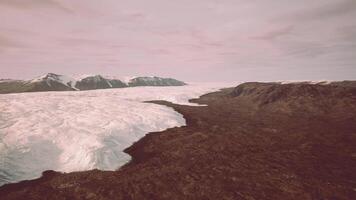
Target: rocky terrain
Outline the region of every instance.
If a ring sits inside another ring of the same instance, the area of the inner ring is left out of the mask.
[[[131,79],[126,82],[117,78],[110,77],[106,77],[99,75],[93,75],[83,76],[79,78],[74,78],[62,75],[51,73],[45,75],[28,81],[18,80],[0,79],[0,94],[13,93],[31,92],[52,91],[65,91],[88,90],[118,88],[130,87],[139,86],[180,86],[187,85],[183,82],[172,78],[150,77],[136,77]]]
[[[205,95],[192,101],[208,105],[199,107],[178,105],[163,101],[148,102],[169,106],[185,116],[187,126],[149,134],[124,151],[132,156],[132,161],[116,171],[104,171],[94,170],[81,172],[65,173],[46,171],[40,179],[5,185],[0,188],[1,199],[165,199],[249,199],[284,199],[341,199],[350,200],[356,196],[356,93],[355,81],[324,84],[294,83],[287,84],[273,83],[245,83],[236,87]]]

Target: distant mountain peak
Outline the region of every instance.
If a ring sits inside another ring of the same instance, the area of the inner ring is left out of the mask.
[[[163,78],[155,76],[128,77],[118,78],[114,76],[105,76],[98,74],[91,75],[85,74],[71,77],[54,73],[48,73],[28,81],[13,81],[2,79],[0,82],[0,93],[12,93],[25,92],[48,91],[60,91],[83,90],[93,90],[98,89],[119,88],[130,87],[143,86],[182,86],[187,84],[176,79],[168,78]]]
[[[187,84],[183,82],[175,79],[169,78],[163,78],[155,76],[144,76],[142,77],[137,77],[132,79],[127,83],[131,86],[182,86]]]

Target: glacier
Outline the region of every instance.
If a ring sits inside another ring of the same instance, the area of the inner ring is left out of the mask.
[[[143,87],[112,89],[71,92],[51,92],[6,94],[0,95],[0,185],[41,177],[42,171],[51,170],[69,172],[94,169],[107,170],[115,170],[132,159],[122,151],[149,132],[162,131],[168,128],[184,126],[185,121],[182,115],[168,107],[144,102],[152,100],[164,100],[179,104],[195,105],[187,101],[226,86],[222,84],[191,84],[186,86],[172,87]]]

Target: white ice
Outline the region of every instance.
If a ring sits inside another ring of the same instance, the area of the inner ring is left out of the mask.
[[[160,131],[173,127],[185,126],[185,121],[182,115],[167,107],[149,103],[143,103],[143,101],[154,100],[165,100],[180,104],[189,104],[188,100],[218,89],[226,85],[209,84],[201,85],[192,84],[187,86],[173,87],[142,87],[84,91],[28,93],[0,95],[0,185],[11,182],[17,182],[21,180],[38,178],[44,170],[53,170],[67,172],[86,170],[91,169],[114,170],[131,160],[129,156],[122,151],[149,132]]]

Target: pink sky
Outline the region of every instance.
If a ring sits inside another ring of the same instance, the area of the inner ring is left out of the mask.
[[[356,71],[356,6],[356,0],[300,0],[296,1],[276,0],[192,0],[169,1],[165,0],[101,0],[0,0],[0,78],[16,78],[27,79],[49,72],[71,75],[76,74],[101,74],[122,76],[135,75],[152,75],[172,77],[188,81],[251,81],[258,80],[355,79]]]

